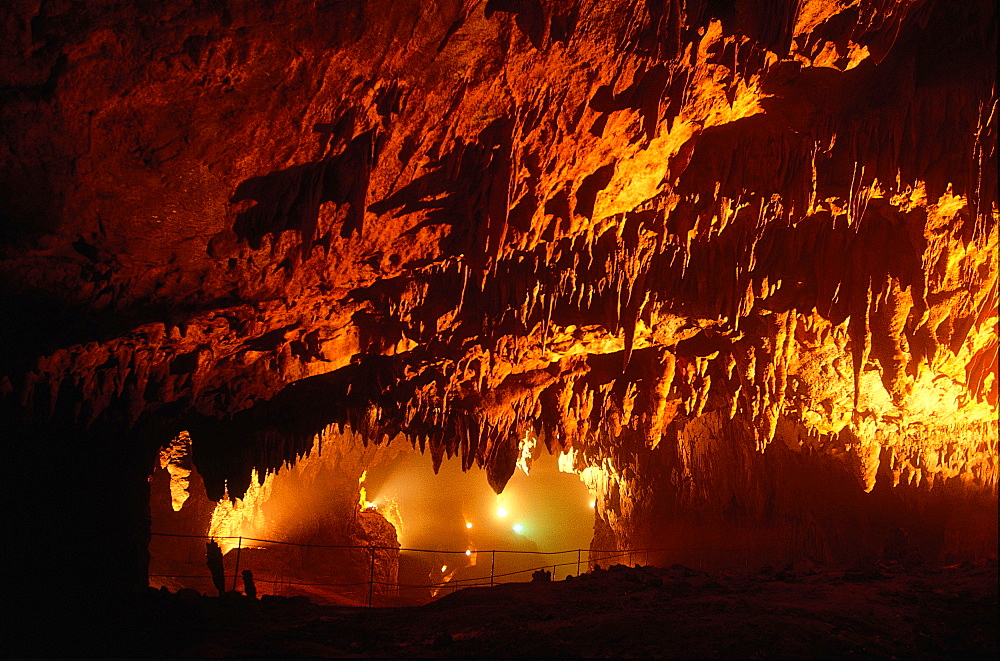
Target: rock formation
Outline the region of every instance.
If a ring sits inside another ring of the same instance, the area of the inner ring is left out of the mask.
[[[151,536],[149,573],[151,587],[192,588],[208,594],[211,590],[203,571],[205,539],[210,537],[220,545],[229,582],[242,569],[249,569],[262,594],[302,595],[335,603],[366,604],[370,579],[374,580],[373,596],[381,598],[398,582],[399,546],[396,530],[376,508],[363,508],[365,467],[389,462],[401,447],[363,446],[362,440],[346,435],[324,435],[311,449],[306,459],[264,476],[256,475],[241,499],[224,498],[218,503],[209,500],[199,473],[190,470],[183,478],[189,482],[182,501],[178,496],[177,458],[185,456],[190,440],[184,432],[160,454],[160,470],[154,470],[150,483]],[[373,564],[371,546],[376,546]]]
[[[156,5],[12,1],[0,9],[3,117],[0,279],[4,314],[0,385],[13,492],[32,502],[14,515],[25,563],[61,562],[59,576],[97,567],[119,588],[144,584],[148,482],[158,452],[184,429],[210,498],[243,494],[255,469],[263,475],[305,453],[328,426],[348,427],[373,444],[403,436],[436,462],[457,455],[499,491],[512,474],[525,438],[538,438],[551,451],[573,451],[575,467],[601,486],[596,544],[691,549],[725,545],[750,549],[760,557],[840,562],[879,551],[897,528],[921,554],[975,558],[997,553],[997,171],[996,8],[991,1],[502,0],[380,1],[167,2]],[[64,544],[39,560],[37,547]]]

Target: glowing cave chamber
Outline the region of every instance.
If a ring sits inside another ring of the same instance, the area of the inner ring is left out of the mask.
[[[257,594],[303,595],[322,603],[359,605],[420,603],[451,589],[529,580],[534,571],[545,570],[558,576],[577,575],[590,567],[596,493],[576,473],[570,453],[554,458],[529,439],[523,443],[517,471],[501,494],[495,494],[479,470],[464,472],[458,460],[444,460],[438,468],[402,439],[388,445],[365,445],[355,434],[330,432],[318,436],[307,454],[263,477],[255,473],[243,497],[211,502],[191,461],[191,436],[185,431],[161,452],[151,480],[150,586],[175,590],[189,588],[211,595],[217,591],[206,563],[206,543],[217,543],[222,553],[225,590],[246,590],[242,572],[250,569]]]
[[[746,492],[729,492],[727,501],[705,507],[701,522],[689,513],[669,520],[664,495],[638,475],[635,464],[618,467],[608,458],[588,463],[574,448],[552,456],[529,435],[520,441],[517,469],[497,495],[480,469],[463,470],[459,458],[443,459],[437,465],[402,438],[386,444],[366,444],[354,433],[329,430],[315,437],[312,447],[290,463],[262,476],[255,472],[241,497],[208,500],[203,481],[191,463],[191,437],[185,431],[162,450],[150,481],[151,499],[150,586],[172,589],[191,588],[209,594],[216,590],[206,566],[206,542],[212,540],[221,547],[226,590],[246,590],[241,571],[252,571],[258,594],[302,595],[324,604],[417,604],[454,589],[528,580],[539,569],[564,578],[601,564],[681,564],[702,569],[751,572],[762,566],[853,566],[876,560],[924,562],[982,561],[996,556],[996,529],[988,486],[970,495],[961,481],[913,477],[914,469],[880,456],[874,477],[849,447],[833,458],[821,458],[805,444],[823,442],[786,421],[780,423],[774,448],[730,457],[765,473],[785,475],[779,495],[772,484],[752,484],[760,500],[750,501]],[[739,431],[727,417],[710,415],[685,428],[680,439],[694,456]],[[917,497],[927,501],[919,519],[907,512]],[[738,479],[727,470],[720,479]]]

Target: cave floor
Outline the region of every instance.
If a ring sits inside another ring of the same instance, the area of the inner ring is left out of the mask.
[[[997,563],[984,564],[932,568],[882,564],[863,571],[767,571],[754,575],[708,574],[684,568],[616,567],[557,582],[522,583],[461,590],[422,607],[372,609],[316,606],[304,598],[267,597],[256,602],[233,593],[221,598],[150,591],[116,635],[69,643],[79,653],[91,648],[95,654],[106,641],[108,655],[179,657],[929,657],[997,657]]]

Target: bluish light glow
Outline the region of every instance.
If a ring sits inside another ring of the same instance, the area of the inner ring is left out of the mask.
[[[516,523],[512,528],[513,531],[517,533],[522,533],[524,529],[523,525],[519,523]]]

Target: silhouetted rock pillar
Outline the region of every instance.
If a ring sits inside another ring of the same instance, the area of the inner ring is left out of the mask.
[[[206,563],[211,573],[213,582],[220,597],[225,591],[225,580],[222,550],[214,540],[206,543]]]
[[[248,569],[242,571],[242,577],[246,596],[252,599],[256,599],[257,593],[253,577],[252,571]]]

